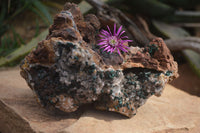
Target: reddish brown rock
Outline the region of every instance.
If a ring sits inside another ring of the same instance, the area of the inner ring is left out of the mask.
[[[170,85],[166,85],[165,89],[161,97],[157,97],[153,96],[149,98],[146,104],[139,108],[136,117],[128,118],[116,113],[104,111],[98,111],[94,109],[88,108],[81,112],[70,113],[54,112],[51,110],[47,110],[41,107],[35,100],[35,98],[32,92],[26,84],[26,82],[21,78],[19,73],[20,69],[12,69],[8,70],[0,71],[0,132],[5,133],[31,133],[35,132],[46,133],[93,133],[97,132],[110,133],[112,132],[117,133],[164,133],[198,133],[200,130],[200,98],[196,96],[189,95],[189,94],[178,89]],[[188,82],[193,82],[195,75],[193,74],[187,82],[184,82],[188,75],[183,75],[184,79],[178,84],[188,86]],[[184,67],[187,72],[191,71],[188,67]]]
[[[153,40],[152,40],[148,46],[143,49],[136,48],[132,48],[132,49],[130,52],[129,56],[126,56],[126,61],[123,65],[124,69],[132,67],[141,67],[145,68],[154,69],[158,71],[164,71],[162,72],[169,71],[170,71],[174,73],[174,78],[177,78],[178,76],[177,70],[178,72],[177,64],[174,60],[173,56],[172,56],[170,51],[167,47],[162,38],[157,38]]]
[[[72,112],[77,110],[81,106],[88,104],[94,104],[97,109],[112,111],[117,112],[129,117],[135,115],[137,108],[144,104],[151,95],[155,95],[159,96],[164,88],[165,84],[177,77],[177,64],[173,59],[170,52],[161,38],[158,38],[154,40],[144,48],[130,46],[130,52],[119,55],[115,52],[111,54],[101,51],[97,43],[98,37],[97,37],[100,27],[100,23],[95,15],[88,15],[84,18],[80,12],[79,8],[74,4],[69,3],[65,5],[64,10],[55,16],[54,23],[49,30],[49,34],[46,39],[39,43],[37,48],[32,51],[25,59],[21,66],[21,74],[37,97],[39,102],[45,107],[52,107],[67,112]]]

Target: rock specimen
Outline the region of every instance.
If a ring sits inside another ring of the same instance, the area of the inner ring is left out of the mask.
[[[64,6],[64,10],[55,16],[54,23],[49,30],[49,34],[46,39],[38,43],[38,46],[26,57],[21,65],[21,74],[35,94],[39,102],[45,107],[53,107],[66,112],[71,112],[75,111],[82,105],[93,103],[97,109],[112,111],[117,112],[129,117],[133,116],[136,112],[136,109],[143,105],[148,98],[152,95],[160,96],[165,84],[177,77],[177,64],[174,60],[170,52],[161,38],[157,38],[155,39],[144,47],[129,46],[130,48],[129,53],[122,53],[122,55],[115,53],[110,54],[102,51],[97,44],[98,37],[97,36],[100,28],[100,24],[97,17],[94,15],[88,15],[84,18],[80,12],[79,8],[74,4],[68,3]]]

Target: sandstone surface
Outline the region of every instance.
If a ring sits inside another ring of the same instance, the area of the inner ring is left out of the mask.
[[[26,84],[26,82],[21,78],[19,73],[19,69],[10,69],[12,70],[0,71],[0,132],[5,133],[30,133],[34,132],[55,133],[98,133],[102,132],[109,133],[168,133],[198,133],[200,130],[200,98],[195,96],[190,95],[170,85],[166,85],[163,94],[159,97],[154,96],[150,97],[146,104],[139,108],[138,114],[130,119],[119,114],[111,112],[99,111],[92,108],[84,109],[83,113],[74,113],[70,114],[58,112],[54,112],[41,108],[37,103],[32,92]]]

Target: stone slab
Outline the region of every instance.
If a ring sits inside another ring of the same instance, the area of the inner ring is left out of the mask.
[[[19,69],[12,69],[8,70],[0,71],[0,132],[5,133],[25,133],[30,132],[59,133],[120,133],[198,133],[200,130],[200,97],[190,95],[170,85],[167,85],[161,97],[151,97],[146,103],[146,104],[139,108],[137,115],[130,119],[121,115],[112,112],[100,111],[91,108],[83,110],[85,111],[81,114],[76,112],[77,113],[68,114],[60,112],[51,111],[40,107],[40,106],[36,101],[32,92],[21,77],[19,73]]]

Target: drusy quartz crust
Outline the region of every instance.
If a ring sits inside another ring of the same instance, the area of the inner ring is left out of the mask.
[[[83,17],[79,9],[75,4],[68,3],[64,6],[64,10],[55,16],[53,25],[49,29],[49,34],[46,39],[38,43],[38,46],[27,55],[21,65],[21,74],[35,94],[39,102],[45,107],[52,107],[67,112],[74,112],[81,106],[88,104],[94,105],[96,109],[118,112],[129,117],[133,116],[138,108],[145,103],[148,98],[153,95],[160,96],[165,84],[177,77],[177,64],[174,60],[170,52],[161,38],[156,38],[144,47],[128,46],[129,50],[120,54],[116,52],[111,53],[103,52],[97,44],[99,39],[98,35],[101,25],[97,17],[91,14]]]

